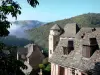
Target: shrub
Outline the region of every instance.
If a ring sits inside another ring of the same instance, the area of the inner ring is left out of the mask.
[[[45,67],[45,65],[43,64],[39,64],[39,68],[42,69],[46,68]]]

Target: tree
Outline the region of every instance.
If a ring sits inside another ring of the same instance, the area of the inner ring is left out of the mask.
[[[0,8],[0,36],[4,36],[4,37],[8,35],[9,34],[8,27],[9,29],[11,24],[7,19],[7,15],[11,14],[13,18],[14,16],[17,20],[17,16],[21,14],[21,8],[18,3],[12,0],[1,0],[0,3],[1,3]],[[33,7],[37,7],[35,6],[39,4],[40,3],[36,0],[27,0],[27,2]]]
[[[39,3],[37,0],[27,0],[29,4],[33,7],[37,7],[35,6],[40,4]]]
[[[4,35],[4,37],[8,35],[9,33],[8,28],[10,28],[11,23],[7,20],[7,18],[8,20],[7,15],[11,14],[11,16],[16,18],[17,20],[17,16],[21,14],[21,8],[18,3],[12,0],[0,0],[0,37],[3,37]],[[22,62],[17,60],[13,55],[9,54],[7,54],[3,53],[3,48],[5,45],[4,44],[0,44],[0,75],[24,75],[24,74],[20,69],[21,66],[24,70],[26,67]],[[36,7],[37,4],[39,4],[37,0],[27,0],[29,4],[33,7]]]
[[[24,69],[28,67],[22,63],[24,63],[18,60],[17,60],[16,56],[13,54],[13,52],[11,52],[11,48],[16,49],[16,48],[13,47],[9,47],[10,49],[9,50],[5,50],[5,49],[8,49],[8,46],[5,45],[5,44],[2,43],[0,44],[0,75],[24,75],[24,73],[21,70],[20,68],[23,68]],[[5,50],[5,51],[4,50]],[[6,52],[6,53],[5,52]],[[9,53],[8,53],[9,52]]]
[[[50,75],[51,69],[51,65],[48,61],[48,58],[45,58],[42,63],[43,64],[39,64],[39,69],[42,69],[43,75]]]

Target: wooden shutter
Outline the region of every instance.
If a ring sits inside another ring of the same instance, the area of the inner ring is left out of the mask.
[[[59,75],[65,75],[65,68],[60,66],[59,67]]]
[[[90,46],[84,45],[83,46],[82,55],[87,58],[89,58],[91,56],[90,53],[91,49]]]

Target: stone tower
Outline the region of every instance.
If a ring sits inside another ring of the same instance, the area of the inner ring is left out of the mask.
[[[55,48],[57,45],[58,44],[60,35],[62,32],[63,31],[59,25],[56,24],[54,25],[53,26],[50,30],[49,39],[49,59],[51,57],[53,53]]]

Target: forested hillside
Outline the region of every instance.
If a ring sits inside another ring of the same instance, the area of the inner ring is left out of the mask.
[[[15,36],[8,36],[6,37],[0,37],[0,43],[3,43],[7,45],[8,46],[18,46],[22,47],[30,43],[33,43],[33,41],[28,40],[24,38],[18,38]]]
[[[61,26],[63,28],[67,23],[71,23],[75,22],[76,23],[81,27],[100,27],[100,13],[87,13],[89,14],[85,14],[77,16],[67,19],[60,20],[53,22],[48,23],[42,26],[28,30],[27,33],[30,34],[30,39],[33,40],[35,40],[33,41],[44,48],[48,48],[48,37],[50,28],[55,24],[57,24]]]

